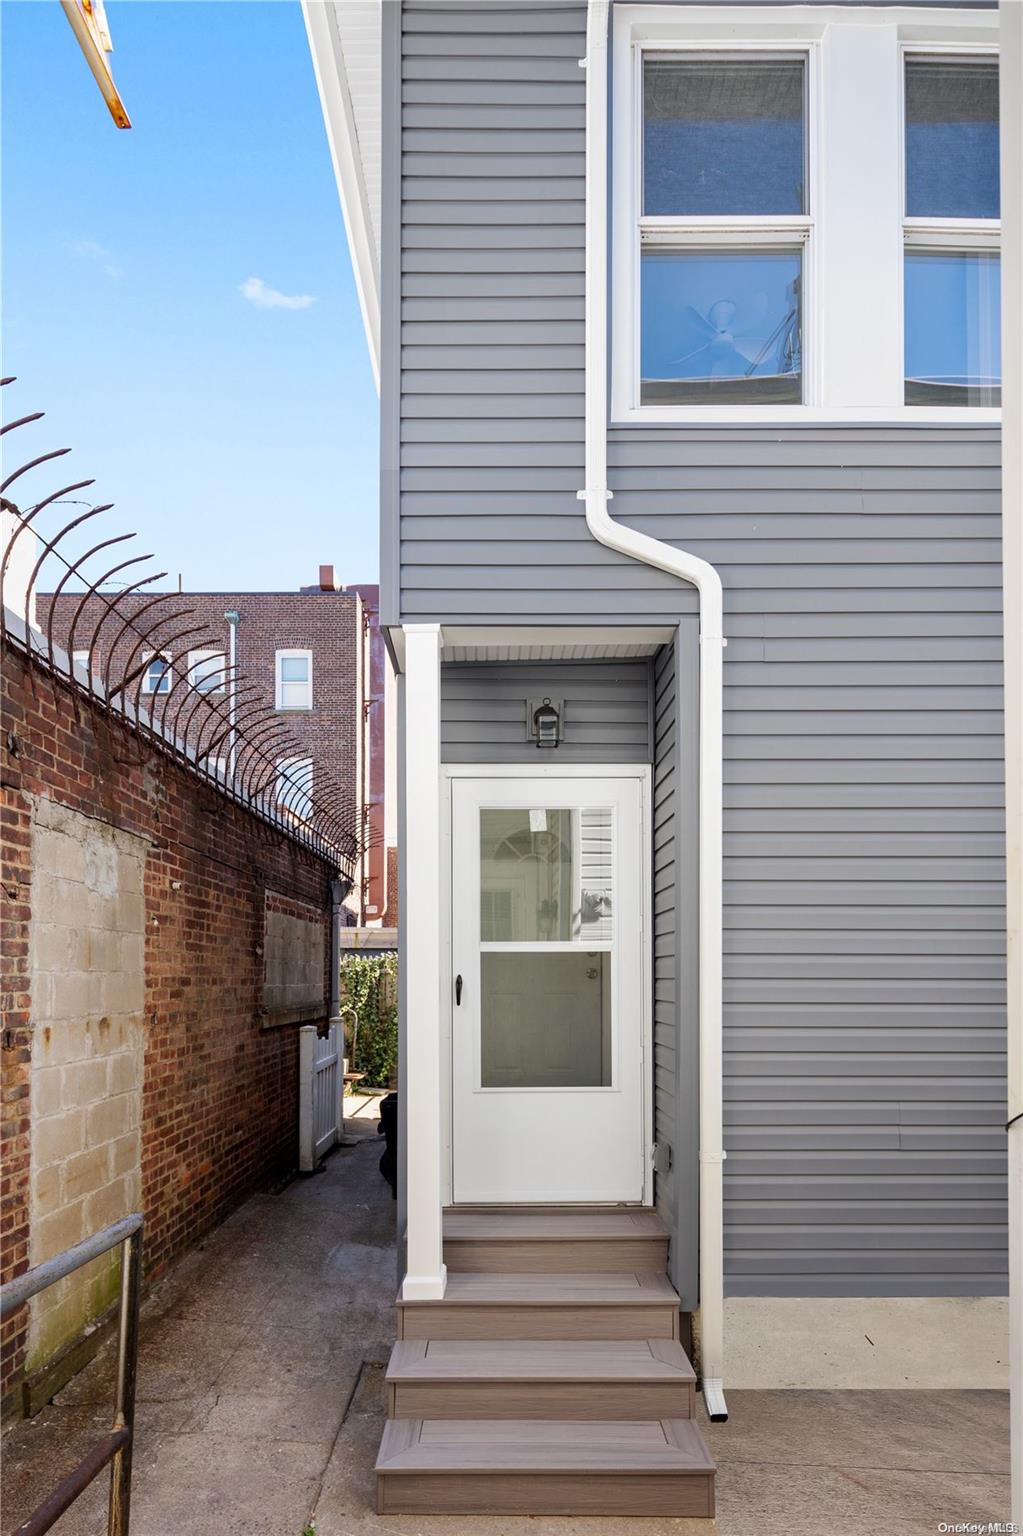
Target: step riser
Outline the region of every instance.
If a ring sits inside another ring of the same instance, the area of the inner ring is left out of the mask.
[[[576,1515],[712,1518],[714,1513],[713,1477],[705,1474],[691,1475],[537,1475],[451,1473],[423,1475],[380,1475],[378,1479],[378,1513],[383,1514],[444,1514],[465,1515],[488,1514],[567,1516]]]
[[[492,1382],[396,1383],[389,1387],[389,1417],[394,1419],[561,1420],[653,1420],[693,1418],[695,1411],[695,1393],[692,1386],[669,1383],[572,1382],[568,1383],[497,1381]]]
[[[463,1273],[546,1273],[569,1274],[665,1272],[667,1264],[667,1240],[655,1236],[602,1242],[564,1240],[560,1241],[494,1241],[483,1239],[445,1239],[444,1259],[449,1271]]]
[[[663,1306],[551,1307],[538,1305],[514,1307],[435,1304],[428,1307],[400,1306],[398,1324],[400,1338],[416,1340],[477,1340],[500,1339],[545,1340],[600,1340],[679,1339],[678,1307]]]

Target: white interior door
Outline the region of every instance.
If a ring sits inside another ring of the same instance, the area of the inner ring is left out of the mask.
[[[645,1190],[644,1083],[644,834],[642,782],[639,778],[539,776],[452,779],[452,1189],[455,1202],[642,1202]]]

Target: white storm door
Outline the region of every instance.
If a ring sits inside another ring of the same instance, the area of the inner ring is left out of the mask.
[[[454,1202],[642,1202],[645,1188],[644,1085],[644,821],[641,779],[549,776],[452,779],[452,1186]]]

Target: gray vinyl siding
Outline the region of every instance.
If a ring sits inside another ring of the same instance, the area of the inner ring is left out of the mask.
[[[1005,1291],[1004,958],[1000,656],[999,435],[993,428],[813,427],[610,428],[611,510],[619,520],[713,561],[725,585],[726,1282],[730,1294],[996,1294]],[[697,615],[696,592],[663,574],[600,549],[588,535],[577,493],[583,482],[583,5],[441,4],[404,0],[402,32],[402,101],[400,610],[406,622],[676,625]],[[677,840],[655,855],[691,932],[695,849]],[[660,1124],[690,1137],[694,1127],[669,1103],[667,1062],[670,977],[657,978],[661,1047],[657,1087]],[[675,1183],[659,1195],[673,1206],[680,1249],[694,1215],[690,1147],[675,1150]],[[680,1012],[678,1047],[692,1052],[695,1021]]]
[[[655,1202],[670,1232],[669,1273],[681,1297],[683,1310],[692,1310],[698,1302],[698,1178],[699,1113],[697,864],[692,855],[698,841],[698,636],[696,619],[681,622],[674,643],[659,650],[653,669],[653,1000],[654,1139],[658,1149]]]
[[[654,1139],[661,1151],[662,1168],[655,1178],[655,1203],[670,1233],[676,1234],[681,1216],[676,1174],[679,1167],[678,1134],[680,1120],[678,1068],[680,1037],[679,998],[680,994],[679,913],[678,880],[682,857],[678,844],[678,820],[681,804],[678,769],[679,702],[676,669],[676,647],[672,645],[661,648],[654,666],[654,731],[652,884],[653,942]],[[669,1247],[669,1271],[676,1286],[681,1244],[674,1240]]]
[[[563,702],[563,741],[554,754],[543,753],[542,761],[562,763],[649,763],[652,758],[650,704],[651,684],[649,663],[633,662],[546,664],[451,664],[443,666],[441,685],[441,759],[448,763],[538,763],[537,745],[526,736],[526,700],[547,697]]]

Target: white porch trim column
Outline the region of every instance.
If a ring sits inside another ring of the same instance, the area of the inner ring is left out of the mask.
[[[405,939],[405,993],[408,1011],[405,1038],[407,1212],[406,1273],[401,1285],[404,1300],[442,1299],[446,1284],[442,1232],[442,1125],[440,955],[441,933],[440,670],[442,639],[439,624],[412,624],[403,626],[405,646],[405,889],[400,893]]]

